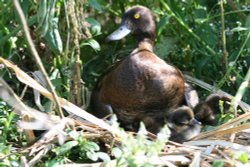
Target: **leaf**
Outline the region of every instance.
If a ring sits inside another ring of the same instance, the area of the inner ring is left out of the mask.
[[[96,20],[92,18],[86,18],[85,20],[91,25],[90,28],[91,34],[94,36],[100,35],[101,33],[101,24]]]
[[[72,149],[73,147],[78,145],[78,142],[76,141],[70,141],[64,144],[60,147],[59,146],[57,150],[56,148],[56,153],[59,155],[63,155],[64,154],[68,151]]]
[[[39,4],[38,10],[37,13],[37,21],[38,23],[37,30],[41,35],[42,37],[46,35],[49,25],[48,20],[49,14],[48,14],[49,12],[47,6],[47,0],[41,0]]]
[[[223,161],[221,160],[217,160],[212,163],[212,167],[223,167]]]
[[[94,161],[97,161],[98,159],[98,155],[94,152],[87,152],[86,154],[88,158]]]
[[[100,149],[100,147],[95,143],[90,141],[88,142],[83,146],[87,149],[85,150],[95,151],[99,151]]]
[[[21,7],[26,18],[28,15],[30,4],[29,0],[24,0],[20,2]]]
[[[61,38],[59,33],[58,24],[58,18],[55,18],[52,20],[52,24],[51,29],[49,29],[45,36],[45,39],[48,43],[51,50],[56,54],[61,54],[63,50],[63,46]]]
[[[10,44],[10,48],[13,49],[17,47],[16,43],[18,38],[16,37],[10,37],[9,40]]]
[[[43,22],[46,16],[47,12],[47,0],[42,0],[39,2],[39,6],[37,12],[37,19],[38,23],[41,23],[39,25]]]
[[[121,157],[122,155],[122,150],[117,147],[116,147],[112,149],[112,154],[117,158]]]
[[[75,131],[74,130],[69,132],[69,136],[76,140],[79,136],[79,134]]]
[[[100,51],[100,47],[99,43],[95,40],[94,39],[90,39],[80,44],[80,47],[88,45],[92,47],[95,51]]]
[[[56,0],[44,1],[45,0],[41,1],[40,2],[37,15],[37,20],[38,24],[37,31],[40,33],[41,37],[44,37],[48,31],[52,32],[55,28],[55,24],[54,23],[56,18],[54,18],[55,8]],[[58,25],[58,20],[57,23]]]
[[[101,5],[95,0],[88,0],[90,6],[95,9],[99,11],[103,10],[102,9]]]
[[[246,152],[240,152],[237,156],[237,158],[241,163],[246,164],[248,161],[248,156]]]
[[[55,167],[60,165],[60,162],[56,160],[52,160],[47,162],[46,163],[46,167]]]
[[[49,28],[49,24],[48,19],[49,19],[49,15],[46,15],[45,19],[42,21],[40,25],[38,25],[37,30],[41,37],[44,37],[46,34]]]
[[[103,161],[105,162],[109,162],[111,160],[108,154],[103,152],[98,152],[96,153],[99,158]]]
[[[237,27],[235,28],[234,28],[230,31],[235,32],[237,32],[249,30],[247,28],[243,27]]]
[[[159,36],[161,34],[165,27],[169,22],[170,16],[168,15],[163,17],[162,17],[158,23],[157,28],[158,26],[157,36]]]

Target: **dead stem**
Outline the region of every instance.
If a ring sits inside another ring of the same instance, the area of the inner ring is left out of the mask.
[[[20,18],[24,33],[25,36],[29,47],[34,58],[36,63],[37,63],[39,69],[42,73],[44,76],[46,81],[49,88],[52,93],[54,100],[57,106],[57,110],[60,117],[63,118],[64,116],[60,105],[58,99],[58,97],[55,91],[54,87],[50,81],[50,80],[46,71],[44,67],[36,49],[35,48],[34,44],[30,35],[26,19],[25,18],[24,14],[21,8],[18,0],[13,0],[13,2],[19,17]]]

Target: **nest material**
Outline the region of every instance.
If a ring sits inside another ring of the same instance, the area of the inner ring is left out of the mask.
[[[28,162],[25,157],[21,157],[24,164],[33,165],[51,149],[51,144],[55,142],[63,143],[64,141],[72,139],[64,132],[65,127],[70,127],[75,130],[83,132],[86,138],[94,140],[99,139],[108,145],[112,146],[114,144],[119,145],[119,131],[102,120],[97,118],[71,103],[63,98],[59,98],[59,102],[62,108],[63,108],[70,113],[71,117],[63,118],[62,119],[56,116],[50,116],[28,107],[19,99],[5,82],[0,77],[0,97],[6,101],[9,105],[13,107],[15,112],[22,117],[26,116],[30,119],[25,119],[26,121],[22,121],[17,124],[29,132],[29,129],[43,129],[47,131],[40,140],[37,141],[30,146],[21,150],[22,151],[29,151],[29,155],[34,157]],[[243,166],[240,162],[232,156],[232,153],[237,152],[244,152],[250,157],[250,146],[248,146],[250,142],[250,133],[246,130],[250,128],[250,123],[245,122],[250,118],[249,105],[245,103],[241,102],[239,104],[245,113],[227,123],[221,125],[212,131],[204,132],[195,137],[194,140],[181,144],[175,143],[170,141],[166,143],[165,147],[162,151],[161,155],[152,163],[156,165],[171,166],[187,165],[191,166],[210,166],[216,160],[222,160],[226,166]],[[12,63],[0,57],[0,63],[13,70],[20,82],[21,82],[29,86],[43,95],[53,101],[53,97],[49,91]],[[82,164],[74,165],[73,166],[99,166],[103,164],[102,163]],[[197,84],[205,86],[208,89],[213,90],[210,86],[200,81]],[[186,75],[186,78],[194,82],[196,81]],[[228,97],[231,96],[221,91],[218,92],[223,94]],[[152,139],[155,136],[151,134],[147,136]],[[115,165],[113,160],[109,165]],[[69,165],[60,165],[67,167],[72,165],[68,164]],[[6,157],[0,157],[0,159],[4,159]],[[26,122],[28,120],[32,122]]]

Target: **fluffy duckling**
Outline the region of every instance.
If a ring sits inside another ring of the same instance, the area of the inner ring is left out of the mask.
[[[226,98],[219,94],[215,93],[210,95],[209,95],[204,102],[200,102],[193,110],[194,110],[195,118],[200,121],[203,125],[216,125],[216,115],[220,114],[221,113],[220,111],[219,100],[226,101],[230,99]]]
[[[176,109],[168,115],[167,120],[168,127],[169,127],[171,131],[171,135],[169,140],[181,143],[187,141],[191,139],[200,133],[201,129],[201,123],[194,118],[194,114],[191,108],[186,106],[183,106]]]

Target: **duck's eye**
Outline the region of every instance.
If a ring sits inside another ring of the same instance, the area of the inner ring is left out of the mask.
[[[137,14],[134,14],[134,19],[139,19],[140,18],[140,14],[139,13],[135,13]]]

